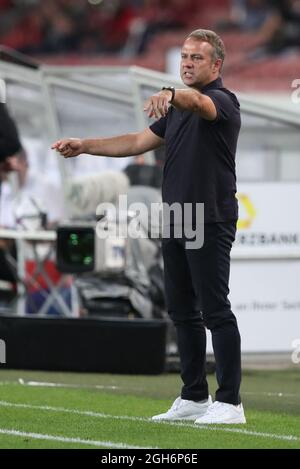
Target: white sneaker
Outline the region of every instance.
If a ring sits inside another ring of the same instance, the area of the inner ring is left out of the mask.
[[[165,413],[153,416],[151,420],[194,420],[204,415],[209,407],[212,403],[211,395],[207,399],[199,402],[188,400],[182,399],[179,397],[175,400],[170,409]]]
[[[196,419],[195,424],[246,424],[246,419],[244,414],[244,410],[242,404],[236,405],[215,401],[207,410],[206,414],[203,416]]]

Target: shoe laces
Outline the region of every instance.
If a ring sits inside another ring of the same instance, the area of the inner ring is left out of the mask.
[[[222,402],[216,401],[208,407],[207,412],[207,413],[212,414],[214,413],[219,409],[223,407],[224,407],[224,403]]]
[[[178,410],[182,403],[182,401],[181,397],[178,397],[174,402],[169,410],[170,411],[174,411]]]

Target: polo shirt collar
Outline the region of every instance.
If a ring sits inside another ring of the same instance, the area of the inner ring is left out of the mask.
[[[222,79],[223,78],[219,77],[218,78],[209,83],[202,88],[201,87],[201,92],[206,91],[210,89],[214,89],[223,88],[223,84]]]

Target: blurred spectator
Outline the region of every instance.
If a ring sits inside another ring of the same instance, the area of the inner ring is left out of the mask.
[[[214,27],[213,23],[224,8],[224,1],[214,0],[213,6],[208,7],[203,0],[103,0],[95,5],[86,0],[75,0],[27,1],[0,0],[0,43],[27,54],[72,53],[86,54],[103,53],[108,54],[115,53],[130,56],[146,52],[149,44],[156,35],[166,31],[180,31],[197,27],[204,21],[206,28]],[[248,50],[259,48],[257,54],[262,55],[284,50],[288,47],[299,46],[300,42],[300,0],[232,0],[231,12],[228,17],[218,23],[217,29],[232,30],[249,34]],[[255,30],[255,35],[251,35]]]
[[[4,11],[0,19],[0,43],[28,54],[43,53],[80,52],[93,52],[116,53],[122,50],[132,36],[138,39],[135,43],[134,52],[142,53],[147,49],[147,45],[154,35],[164,30],[177,30],[188,26],[202,2],[198,0],[143,0],[103,0],[98,4],[92,4],[86,0],[52,0],[48,2],[39,0],[35,2],[24,2],[20,5],[7,1],[2,4]]]
[[[56,224],[63,216],[63,195],[60,187],[56,185],[45,176],[30,169],[27,156],[25,150],[21,149],[15,157],[16,161],[14,168],[17,176],[17,182],[18,190],[15,195],[10,183],[7,178],[3,180],[3,199],[1,202],[1,209],[0,225],[8,227],[15,228],[18,223],[27,229],[34,229],[34,224],[36,228],[48,228]]]
[[[251,60],[260,59],[270,55],[277,54],[296,48],[300,48],[300,0],[269,0],[271,9],[269,14],[261,26],[252,37],[248,40],[248,49],[246,53],[243,52],[238,58],[239,62],[247,63]]]
[[[56,52],[54,53],[66,52],[74,50],[78,44],[79,38],[76,26],[76,22],[68,12],[63,10],[63,9],[59,4],[59,2],[41,2],[39,9],[39,13],[43,19],[43,32],[44,34],[42,46],[43,52],[50,53]]]
[[[139,31],[140,35],[139,41],[137,41],[136,52],[140,54],[145,52],[150,41],[155,35],[163,31],[169,31],[180,30],[189,26],[191,19],[194,15],[199,2],[195,0],[185,0],[184,2],[180,0],[171,0],[167,2],[163,0],[145,0],[145,5],[137,27],[137,25],[133,23],[132,28]]]
[[[264,23],[270,13],[271,9],[268,0],[233,0],[231,9],[230,10],[229,18],[223,20],[216,25],[217,29],[222,31],[229,30],[252,31],[258,30]]]
[[[44,176],[31,171],[28,162],[26,152],[22,149],[14,156],[15,160],[14,168],[17,176],[18,191],[14,191],[11,183],[3,172],[2,175],[2,196],[0,200],[0,227],[14,229],[18,227],[31,231],[47,228],[52,228],[63,217],[63,197],[61,188],[56,186]],[[24,253],[26,260],[24,265],[26,270],[26,278],[25,282],[27,287],[26,308],[27,313],[36,312],[43,304],[50,290],[43,274],[39,275],[33,281],[33,277],[38,269],[37,263],[30,244],[26,244]],[[14,285],[16,281],[16,264],[17,254],[15,242],[11,240],[0,239],[0,291],[1,289],[1,281],[9,282]],[[61,275],[57,272],[51,244],[39,243],[34,245],[38,256],[44,267],[44,271],[54,284],[60,281]],[[70,306],[69,280],[61,284],[60,293]],[[15,287],[5,295],[7,306],[15,297]],[[47,312],[58,314],[59,310],[52,306]]]
[[[266,45],[266,50],[273,53],[280,52],[291,47],[300,47],[300,0],[271,0],[271,3],[273,10],[271,17],[267,20],[261,32],[261,42]]]
[[[88,21],[88,29],[93,35],[96,40],[96,46],[98,51],[112,53],[120,51],[127,41],[131,23],[136,16],[135,9],[127,1],[115,0],[103,0],[100,8],[96,11],[90,11]]]
[[[30,14],[26,9],[20,17],[17,13],[11,18],[11,26],[7,31],[3,31],[0,37],[0,43],[13,49],[16,49],[22,52],[31,53],[38,51],[43,38],[43,31],[44,25],[42,16],[39,13],[38,7],[30,10]]]
[[[4,103],[0,103],[0,205],[3,199],[2,190],[2,183],[7,177],[8,173],[17,169],[17,158],[16,153],[20,150],[21,146],[17,129],[14,122],[10,116]],[[14,277],[6,261],[5,254],[6,250],[10,250],[12,254],[15,254],[14,242],[6,240],[0,240],[0,281],[14,282]],[[0,206],[0,216],[3,213]],[[10,298],[10,291],[9,293],[9,300]],[[4,294],[2,290],[1,294]]]
[[[86,51],[97,52],[118,52],[124,45],[127,39],[131,21],[135,16],[135,9],[129,0],[104,0],[98,5],[93,5],[85,0],[51,0],[51,2],[40,1],[26,8],[15,7],[5,11],[4,16],[8,18],[9,12],[14,14],[9,29],[5,28],[5,20],[2,24],[0,19],[0,43],[28,54],[41,53],[53,53]]]
[[[7,109],[6,105],[0,102],[0,158],[1,170],[2,172],[9,171],[11,167],[13,162],[12,157],[19,151],[21,146],[17,129],[14,122],[10,116]]]

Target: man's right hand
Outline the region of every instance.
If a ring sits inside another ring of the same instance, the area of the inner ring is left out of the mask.
[[[53,144],[52,143],[51,149],[53,149],[57,151],[65,158],[74,157],[80,155],[80,154],[85,152],[84,148],[83,141],[82,139],[74,138],[68,138],[70,139],[65,139],[59,140]]]

